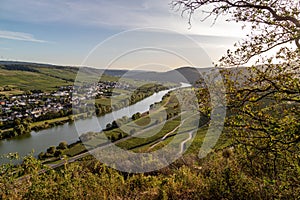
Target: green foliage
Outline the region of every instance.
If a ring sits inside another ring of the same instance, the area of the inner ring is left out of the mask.
[[[52,154],[54,154],[55,150],[56,152],[56,147],[54,146],[52,146],[47,149],[47,153]]]
[[[64,150],[68,148],[68,146],[67,142],[63,142],[65,141],[61,142],[60,142],[56,149]]]
[[[58,149],[60,150],[56,150],[54,153],[54,157],[58,157],[62,155],[63,154],[62,150]]]
[[[137,112],[138,113],[133,114],[131,118],[132,120],[136,120],[140,118],[141,118],[141,113]]]
[[[192,0],[174,1],[172,6],[182,9],[183,13],[187,12],[190,18],[197,9],[208,8],[206,18],[214,16],[216,21],[220,15],[227,15],[227,21],[242,22],[250,26],[252,30],[243,41],[236,43],[234,50],[228,50],[226,55],[221,59],[219,64],[217,65],[222,73],[226,90],[228,110],[225,133],[233,140],[238,155],[237,159],[245,166],[246,171],[253,176],[263,178],[267,183],[277,184],[281,181],[288,185],[282,187],[292,187],[292,185],[299,185],[300,131],[299,115],[300,101],[299,96],[300,92],[299,71],[300,39],[299,2],[290,0],[284,2],[273,0],[268,1],[252,0],[247,1],[205,0],[196,1]],[[199,93],[202,105],[201,110],[205,115],[210,109],[208,88],[203,87]],[[256,59],[256,65],[250,68],[227,68],[236,67],[247,64],[252,59]],[[276,50],[276,54],[263,54],[272,49]],[[217,84],[218,81],[211,77],[211,84]]]
[[[20,120],[22,119],[16,119],[13,124],[14,126],[12,130],[11,131],[7,131],[5,134],[1,134],[1,137],[2,139],[7,138],[11,138],[20,135],[27,134],[31,132],[31,126],[29,121],[31,120],[26,119]]]
[[[294,199],[298,197],[300,193],[300,189],[285,181],[278,182],[258,177],[250,176],[243,171],[243,166],[238,162],[234,149],[228,149],[231,153],[224,157],[224,152],[220,151],[213,154],[203,160],[198,160],[199,164],[190,164],[185,162],[189,159],[195,159],[195,157],[186,156],[181,160],[186,163],[183,165],[180,160],[171,166],[155,173],[143,174],[130,174],[122,173],[108,167],[93,159],[87,159],[75,163],[67,164],[56,170],[48,170],[39,174],[43,168],[40,162],[29,156],[25,160],[22,165],[17,166],[7,165],[1,166],[1,172],[5,171],[0,178],[0,196],[4,199],[97,199],[190,199],[275,199],[279,197],[285,199]]]
[[[41,160],[45,157],[45,153],[44,152],[40,152],[38,155],[38,159]]]
[[[247,78],[244,78],[244,86],[238,86],[235,84],[230,84],[230,94],[229,105],[231,114],[227,119],[227,127],[229,135],[235,139],[235,143],[245,158],[240,160],[247,165],[249,170],[256,174],[263,174],[268,176],[269,178],[276,179],[280,178],[280,174],[290,173],[295,176],[300,149],[299,142],[300,144],[299,135],[300,130],[299,117],[299,101],[297,101],[299,91],[298,87],[300,83],[295,71],[292,71],[290,67],[286,65],[270,65],[264,67],[247,69],[249,70]],[[291,171],[286,171],[288,168],[295,169]],[[239,73],[239,77],[244,76]]]

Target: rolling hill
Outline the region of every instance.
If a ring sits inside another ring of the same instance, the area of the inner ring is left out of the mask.
[[[57,87],[67,85],[72,85],[76,78],[79,67],[61,66],[56,65],[22,62],[4,61],[0,61],[0,90],[3,93],[4,88],[11,90],[10,93],[31,90],[40,90],[51,91],[56,89]],[[108,77],[115,77],[114,80],[118,77],[122,77],[131,79],[148,81],[171,82],[179,83],[180,82],[190,83],[192,84],[201,78],[201,73],[211,70],[208,68],[202,68],[184,67],[165,72],[140,71],[134,70],[110,70],[98,69],[90,67],[83,67],[82,70],[88,77],[104,73]]]

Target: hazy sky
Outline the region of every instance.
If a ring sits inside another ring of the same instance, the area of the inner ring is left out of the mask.
[[[205,22],[196,21],[200,18],[200,12],[195,15],[190,30],[186,15],[182,17],[180,12],[171,10],[168,0],[106,0],[91,0],[87,1],[81,0],[0,0],[0,60],[12,60],[38,62],[67,65],[87,65],[105,68],[107,64],[115,68],[138,68],[143,65],[151,69],[151,62],[158,66],[165,66],[173,68],[189,64],[190,58],[193,64],[200,67],[207,66],[208,57],[215,61],[225,53],[227,49],[232,47],[234,42],[245,36],[240,24],[228,23],[222,19],[212,27],[212,19]]]

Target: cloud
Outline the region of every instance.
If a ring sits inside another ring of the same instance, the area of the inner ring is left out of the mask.
[[[203,23],[199,21],[201,13],[194,13],[193,25],[190,30],[187,17],[182,18],[181,13],[170,9],[169,0],[149,0],[131,1],[113,0],[109,1],[101,0],[92,0],[88,1],[80,0],[67,0],[63,1],[59,0],[47,1],[43,1],[29,0],[25,1],[21,0],[2,0],[0,11],[0,17],[4,19],[38,23],[66,23],[73,24],[77,26],[89,26],[122,30],[130,29],[134,28],[151,27],[165,28],[187,34],[217,35],[228,36],[240,36],[244,33],[241,30],[240,25],[227,23],[221,18],[215,27],[211,27],[212,21],[207,21]]]
[[[11,48],[0,47],[0,50],[6,51],[7,50],[11,50]]]
[[[43,43],[48,41],[36,39],[32,34],[21,32],[17,32],[2,30],[0,30],[0,38],[15,40],[27,41],[32,42],[36,42]]]

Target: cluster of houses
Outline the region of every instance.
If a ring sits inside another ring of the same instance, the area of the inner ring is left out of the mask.
[[[56,91],[55,93],[39,93],[27,94],[12,96],[8,98],[4,98],[0,99],[0,121],[4,122],[8,121],[12,121],[18,118],[28,118],[26,117],[36,118],[40,117],[40,116],[49,112],[58,112],[61,110],[65,109],[70,106],[70,91],[62,96],[58,96]]]
[[[127,83],[123,83],[112,81],[102,81],[98,83],[94,83],[84,84],[80,86],[74,86],[72,93],[73,94],[72,103],[74,105],[84,102],[87,100],[98,98],[103,96],[108,97],[113,96],[112,89],[118,89],[129,90],[134,88],[136,88],[131,85]]]
[[[127,84],[109,81],[103,81],[93,84],[85,85],[85,93],[78,95],[78,89],[74,86],[62,86],[56,91],[49,93],[40,92],[36,91],[30,94],[15,95],[8,98],[4,96],[0,96],[0,122],[14,121],[17,118],[25,118],[29,117],[34,118],[38,118],[42,115],[46,114],[50,112],[58,112],[66,110],[71,109],[73,104],[83,99],[88,99],[103,95],[103,96],[108,95],[107,96],[111,95],[111,89],[114,88],[127,89],[132,86]],[[76,96],[76,97],[72,99],[72,96]]]

